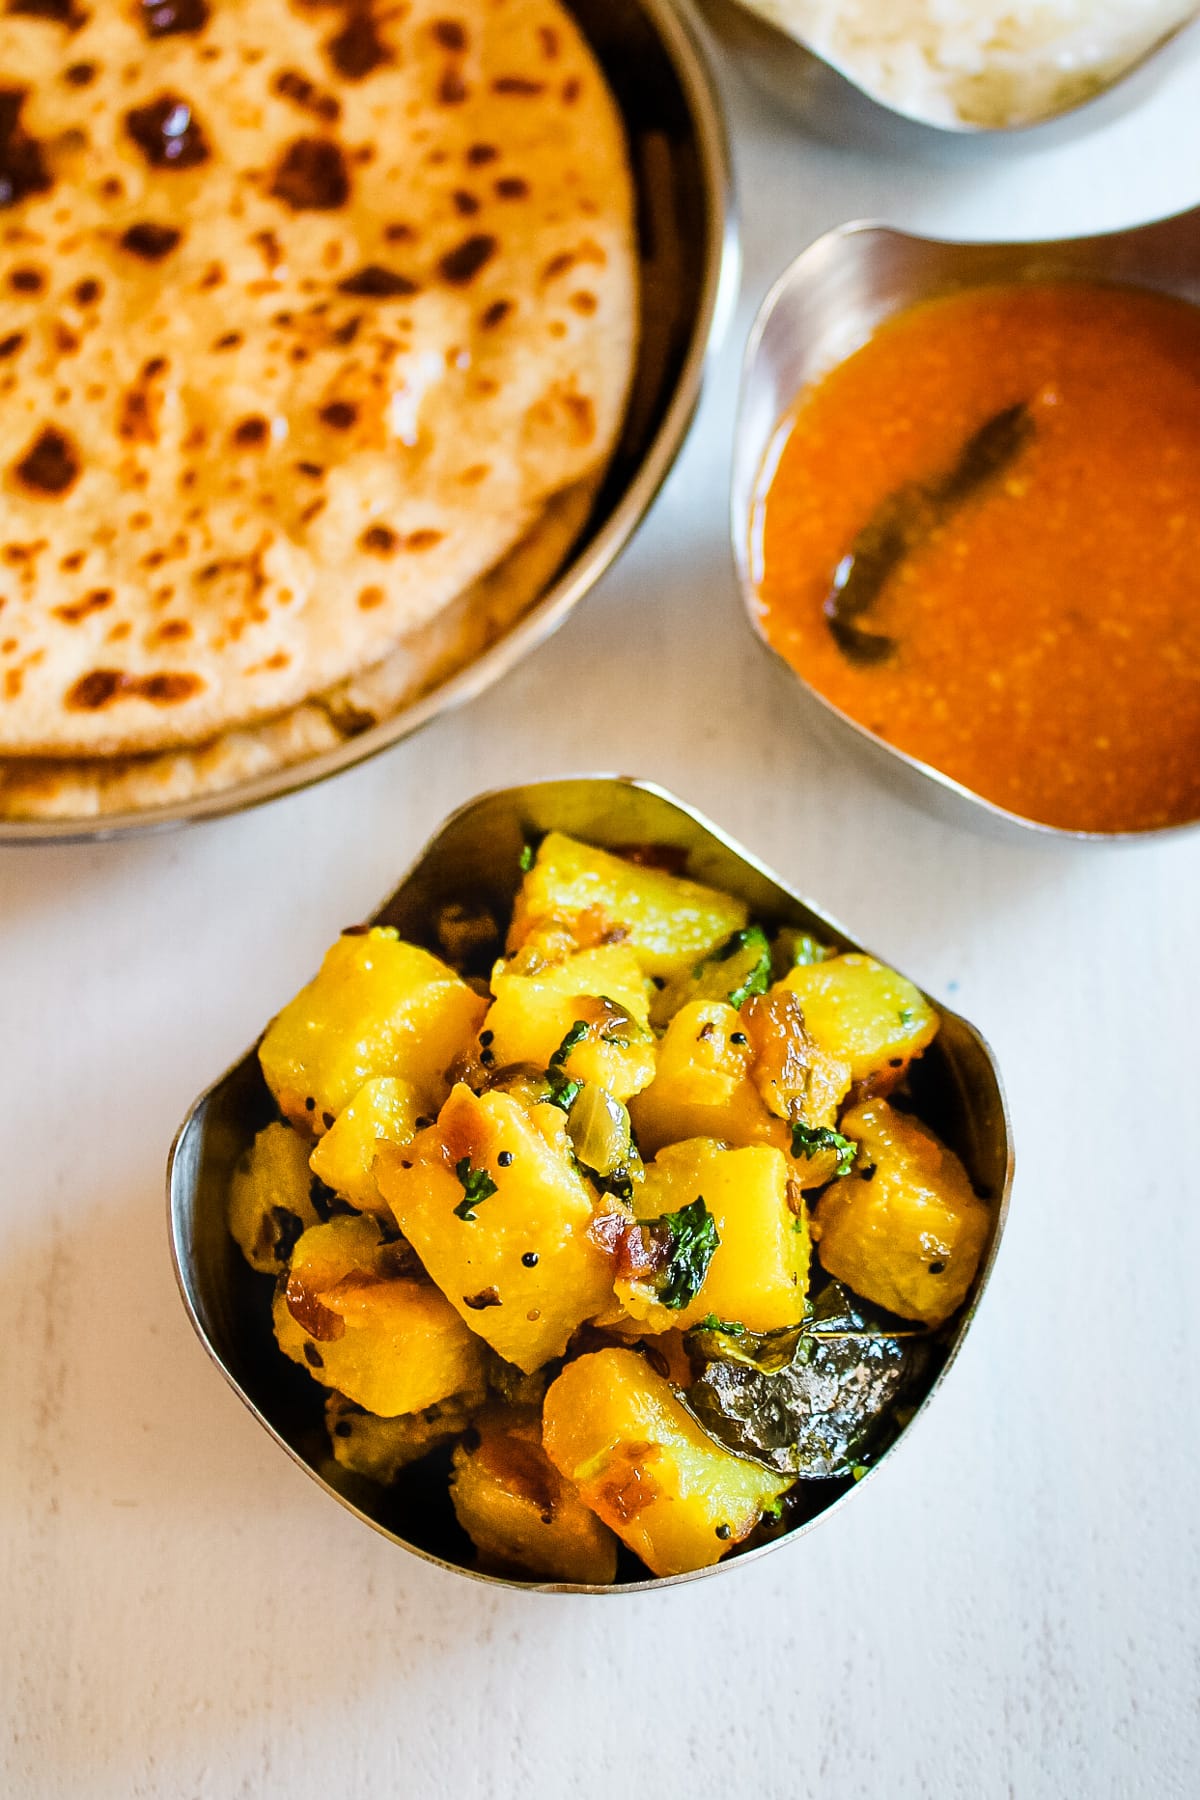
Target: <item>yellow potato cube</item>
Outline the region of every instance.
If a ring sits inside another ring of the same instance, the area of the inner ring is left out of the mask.
[[[534,927],[544,928],[549,921],[569,928],[583,917],[593,938],[606,928],[622,928],[645,973],[664,978],[683,972],[747,923],[748,909],[742,901],[700,884],[581,843],[559,832],[546,835],[518,894],[509,935],[509,950],[518,949]]]
[[[406,1147],[381,1146],[374,1168],[380,1191],[429,1273],[461,1315],[502,1357],[529,1373],[564,1351],[573,1331],[612,1299],[612,1254],[592,1235],[593,1195],[572,1163],[563,1115],[556,1106],[536,1106],[530,1114],[508,1095],[497,1090],[477,1096],[461,1084],[454,1089],[436,1124]]]
[[[848,1069],[857,1088],[886,1093],[902,1078],[909,1061],[923,1053],[937,1033],[939,1021],[936,1013],[913,983],[868,956],[852,953],[793,968],[778,986],[799,996],[807,1029],[818,1045]]]
[[[660,1577],[710,1566],[751,1533],[767,1507],[785,1492],[791,1481],[727,1451],[706,1434],[681,1404],[670,1385],[634,1350],[611,1348],[577,1358],[567,1365],[546,1394],[543,1421],[544,1444],[551,1462],[578,1490],[584,1502]]]
[[[656,1075],[650,1085],[630,1102],[630,1111],[643,1155],[653,1154],[666,1144],[690,1138],[709,1137],[734,1145],[767,1143],[787,1152],[792,1137],[786,1123],[769,1112],[751,1076],[754,1052],[739,1014],[724,1001],[689,1002],[675,1015],[659,1045]]]
[[[767,1332],[797,1323],[805,1313],[810,1250],[806,1208],[794,1212],[789,1203],[789,1165],[781,1151],[765,1145],[728,1149],[710,1140],[692,1140],[664,1148],[634,1191],[634,1210],[640,1219],[655,1219],[702,1198],[714,1220],[720,1240],[695,1299],[678,1311],[662,1304],[645,1278],[619,1275],[614,1288],[627,1313],[649,1334],[689,1328],[711,1313],[727,1322],[740,1322],[753,1332]]]
[[[258,1133],[250,1150],[244,1153],[234,1171],[230,1188],[228,1216],[229,1229],[250,1265],[258,1272],[277,1275],[286,1267],[293,1248],[302,1231],[319,1222],[310,1200],[309,1142],[288,1125],[275,1121]]]
[[[359,1210],[386,1215],[388,1211],[372,1174],[378,1144],[384,1141],[402,1145],[412,1138],[420,1108],[415,1090],[409,1083],[394,1077],[380,1077],[366,1083],[338,1115],[332,1127],[319,1139],[310,1157],[310,1168],[319,1179]]]
[[[649,993],[638,960],[626,945],[614,945],[580,951],[529,976],[507,972],[504,964],[497,964],[491,983],[496,997],[484,1021],[483,1032],[495,1068],[524,1063],[544,1070],[576,1023],[587,1024],[588,1032],[571,1050],[562,1068],[568,1076],[602,1086],[617,1099],[624,1100],[650,1083],[655,1069],[655,1040],[648,1026]]]
[[[305,1232],[296,1245],[287,1282],[276,1294],[273,1315],[277,1340],[285,1355],[310,1370],[315,1379],[383,1418],[417,1412],[484,1381],[484,1348],[434,1286],[404,1271],[407,1252],[403,1245],[381,1245],[376,1224],[369,1218],[339,1217]]]
[[[859,1144],[854,1173],[827,1189],[816,1209],[812,1231],[822,1266],[856,1293],[896,1314],[934,1326],[951,1316],[967,1297],[990,1232],[990,1209],[976,1197],[962,1163],[919,1120],[893,1110],[884,1100],[872,1100],[848,1111],[842,1129]]]
[[[403,1468],[460,1435],[468,1428],[472,1413],[484,1404],[485,1390],[481,1386],[431,1405],[420,1412],[384,1418],[365,1411],[335,1391],[328,1394],[325,1410],[326,1424],[335,1460],[348,1471],[385,1486],[392,1483]]]
[[[400,941],[392,928],[375,928],[365,933],[345,934],[327,952],[318,975],[274,1018],[258,1050],[264,1076],[284,1115],[319,1136],[368,1080],[383,1075],[400,1077],[413,1085],[423,1110],[434,1113],[449,1089],[445,1071],[470,1044],[488,1004],[451,970],[426,950]]]
[[[540,1418],[536,1410],[496,1407],[475,1420],[478,1442],[455,1449],[450,1494],[458,1520],[475,1545],[482,1567],[505,1571],[519,1570],[545,1579],[594,1585],[610,1585],[616,1574],[618,1539],[584,1504],[572,1486],[552,1464],[543,1449]]]

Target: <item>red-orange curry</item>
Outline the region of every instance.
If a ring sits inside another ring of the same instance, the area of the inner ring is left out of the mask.
[[[761,617],[770,643],[830,701],[881,737],[1007,808],[1061,828],[1104,831],[1145,829],[1200,817],[1200,309],[1140,289],[1062,282],[983,288],[921,304],[887,321],[868,343],[800,396],[755,514],[754,535]]]

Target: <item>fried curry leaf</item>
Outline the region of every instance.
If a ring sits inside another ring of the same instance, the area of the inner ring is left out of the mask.
[[[474,1222],[476,1217],[474,1208],[497,1192],[496,1184],[486,1169],[473,1169],[468,1155],[455,1164],[455,1173],[464,1190],[464,1200],[453,1209],[455,1217],[467,1222]]]
[[[748,1333],[734,1337],[720,1330],[698,1329],[688,1334],[688,1346],[704,1366],[683,1397],[699,1423],[730,1450],[803,1480],[852,1475],[884,1450],[903,1424],[902,1405],[917,1389],[930,1360],[935,1335],[878,1317],[835,1281],[819,1294],[808,1317],[797,1327],[760,1336]]]
[[[802,1156],[809,1161],[822,1150],[829,1149],[836,1151],[838,1158],[835,1173],[835,1179],[851,1173],[857,1151],[857,1144],[831,1128],[810,1126],[802,1122],[794,1122],[791,1127],[792,1135],[791,1151],[793,1158]]]

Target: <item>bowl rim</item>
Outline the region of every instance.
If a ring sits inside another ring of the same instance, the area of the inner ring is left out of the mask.
[[[514,625],[449,677],[392,716],[318,754],[217,791],[162,805],[97,815],[42,819],[0,818],[0,846],[91,842],[152,834],[239,813],[308,788],[355,767],[406,739],[436,718],[476,699],[552,635],[631,543],[683,449],[708,375],[732,318],[742,277],[739,217],[724,102],[709,39],[680,0],[630,0],[663,47],[673,67],[689,117],[708,220],[709,238],[696,310],[683,359],[657,425],[627,483],[598,529],[585,530],[554,578]]]
[[[1168,29],[1101,86],[1065,104],[1030,118],[994,126],[963,119],[938,119],[889,99],[867,81],[853,73],[843,58],[819,49],[807,34],[787,28],[762,12],[753,0],[721,0],[723,4],[751,17],[755,23],[820,64],[881,112],[920,129],[964,140],[1017,139],[1053,124],[1076,117],[1114,93],[1194,27],[1200,40],[1200,5]]]
[[[1036,239],[963,239],[906,231],[881,219],[863,216],[829,229],[802,249],[771,283],[756,313],[742,357],[735,416],[733,465],[730,482],[730,529],[732,549],[744,613],[758,641],[768,654],[824,713],[876,753],[881,751],[927,785],[943,791],[961,803],[966,817],[973,812],[988,817],[996,826],[1044,841],[1107,845],[1126,845],[1187,834],[1200,828],[1200,816],[1163,825],[1106,831],[1057,826],[1007,808],[877,734],[826,696],[768,638],[758,604],[749,545],[750,523],[739,508],[739,472],[742,467],[743,423],[763,342],[778,306],[804,272],[804,265],[857,236],[876,235],[931,249],[998,252],[1051,251],[1057,247],[1101,245],[1178,224],[1200,213],[1194,205],[1168,215],[1107,232]],[[775,419],[769,440],[747,485],[756,494],[768,453],[788,415]],[[920,300],[902,300],[884,315],[889,318]],[[1121,285],[1140,286],[1132,278]]]
[[[1015,1169],[1015,1151],[1010,1108],[996,1055],[978,1028],[951,1008],[931,1000],[940,1016],[952,1018],[974,1041],[987,1064],[995,1091],[998,1135],[1003,1136],[1004,1176],[998,1192],[988,1198],[993,1217],[988,1246],[976,1272],[970,1298],[958,1314],[953,1336],[939,1370],[907,1423],[862,1477],[815,1516],[751,1550],[700,1569],[623,1583],[593,1584],[550,1580],[522,1581],[455,1563],[402,1537],[331,1485],[299,1452],[251,1398],[210,1339],[191,1297],[184,1267],[181,1150],[205,1105],[254,1053],[260,1040],[195,1098],[174,1135],[167,1158],[165,1183],[168,1241],[175,1280],[185,1312],[210,1361],[268,1435],[315,1484],[366,1525],[398,1547],[451,1574],[522,1593],[620,1595],[662,1590],[715,1576],[760,1559],[805,1536],[843,1508],[898,1450],[939,1392],[969,1333],[993,1270],[1007,1222]],[[832,934],[853,945],[856,952],[870,954],[840,922],[798,893],[780,875],[698,809],[658,783],[634,776],[600,771],[550,776],[480,792],[454,809],[429,836],[368,922],[382,915],[444,836],[474,811],[509,796],[572,783],[633,789],[665,804],[828,927]]]

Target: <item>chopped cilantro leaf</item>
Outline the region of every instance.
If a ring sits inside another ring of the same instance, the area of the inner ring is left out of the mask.
[[[583,1083],[567,1076],[561,1068],[552,1066],[546,1070],[546,1078],[550,1088],[548,1101],[567,1113],[582,1089]]]
[[[717,1331],[730,1336],[741,1336],[745,1334],[746,1328],[743,1323],[736,1321],[724,1321],[714,1314],[709,1312],[693,1329],[700,1331]]]
[[[703,1282],[713,1255],[721,1243],[715,1222],[701,1196],[677,1212],[664,1215],[652,1224],[666,1235],[669,1248],[668,1260],[661,1277],[658,1297],[663,1304],[673,1310],[682,1310],[694,1299]]]
[[[806,1160],[810,1160],[823,1150],[829,1149],[837,1151],[836,1177],[841,1177],[851,1173],[858,1145],[829,1127],[813,1127],[797,1121],[792,1126],[792,1139],[791,1152],[794,1157],[804,1156]]]
[[[589,1027],[585,1021],[576,1020],[564,1037],[558,1048],[550,1057],[550,1068],[562,1069],[572,1050],[586,1038]]]
[[[522,873],[527,873],[532,868],[535,857],[534,849],[532,843],[526,842],[522,847],[519,858],[519,868]]]
[[[486,1169],[473,1169],[469,1156],[464,1156],[455,1166],[455,1173],[464,1190],[464,1200],[453,1209],[455,1216],[466,1222],[474,1222],[476,1215],[473,1208],[497,1193],[497,1186]]]
[[[810,966],[831,958],[837,953],[808,934],[798,933],[794,941],[792,951],[793,966]]]
[[[765,993],[770,981],[771,969],[770,947],[764,932],[759,926],[750,926],[737,932],[714,955],[714,961],[727,961],[739,951],[748,952],[754,959],[739,984],[728,993],[728,1003],[737,1010],[752,996]]]

